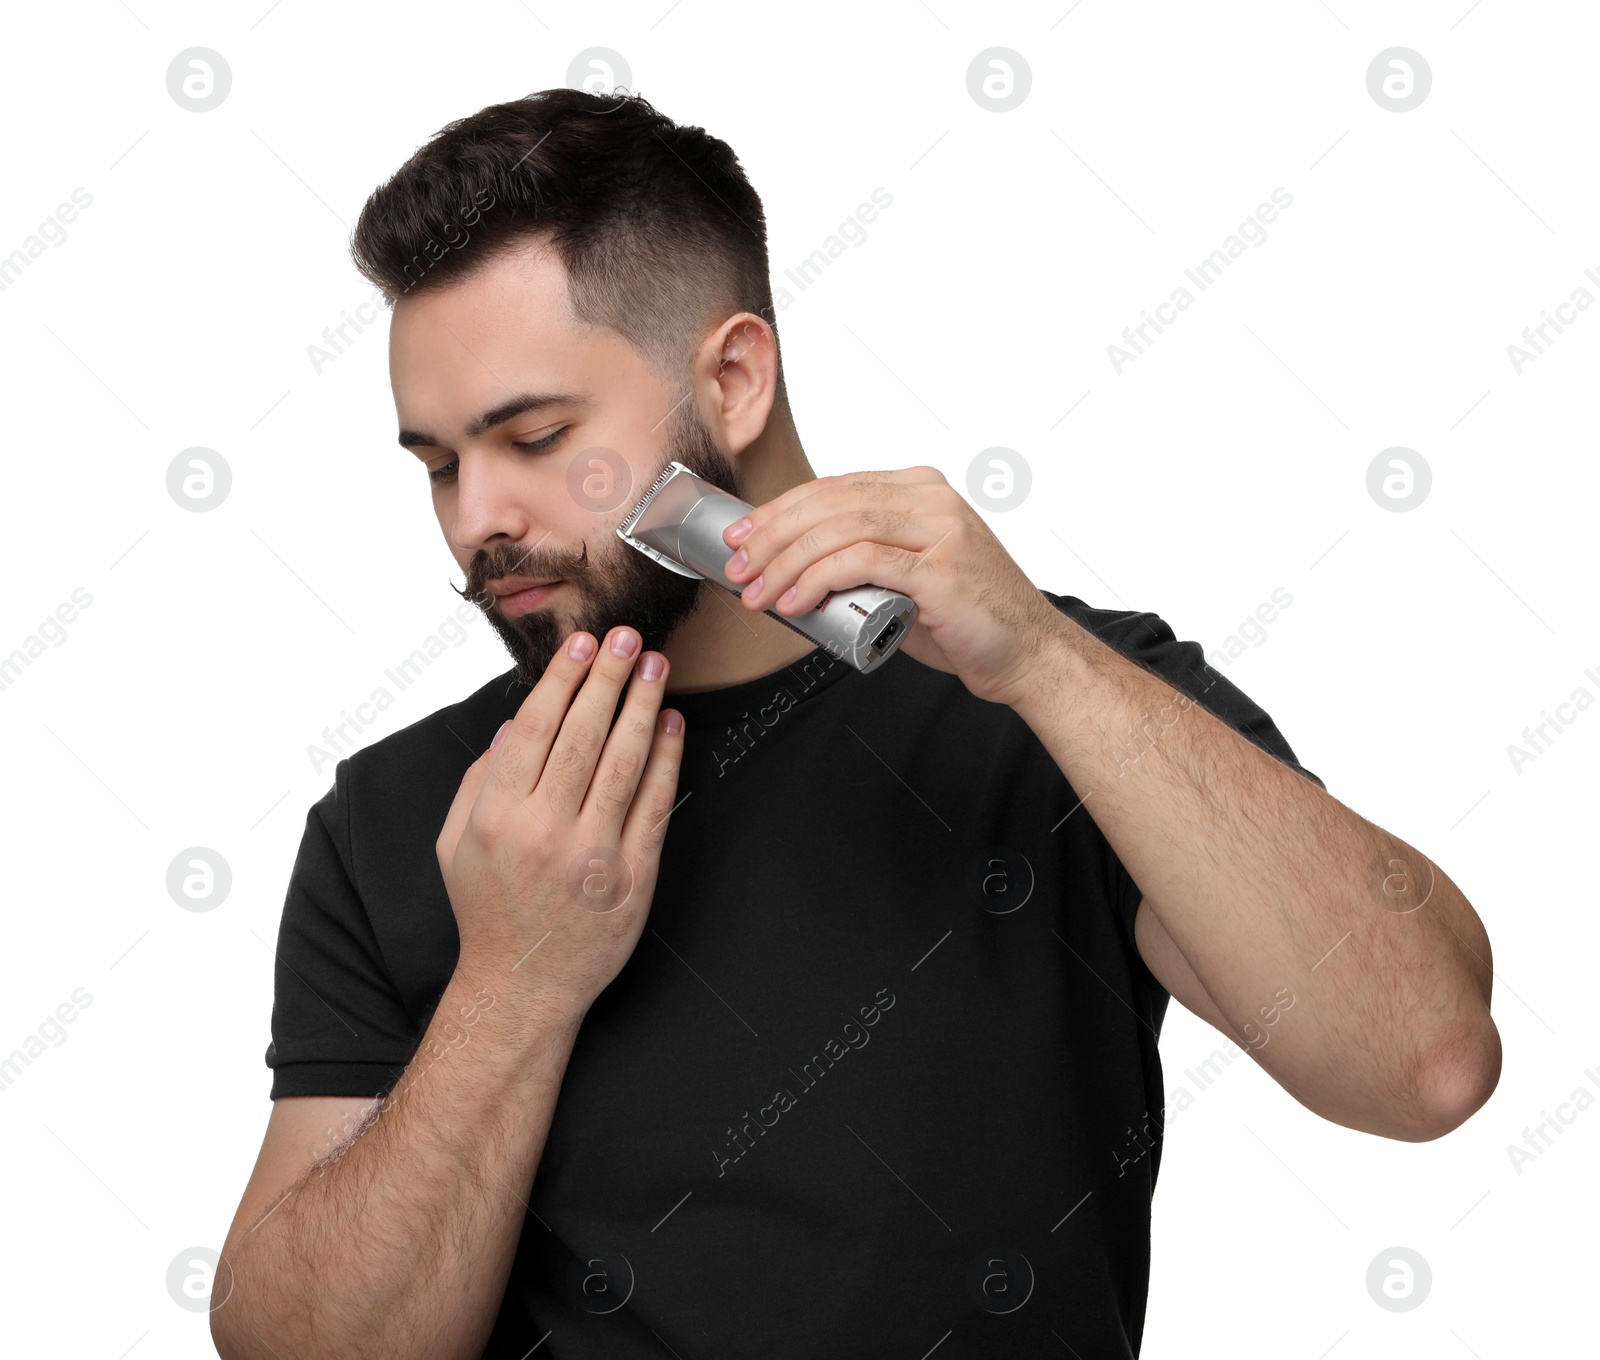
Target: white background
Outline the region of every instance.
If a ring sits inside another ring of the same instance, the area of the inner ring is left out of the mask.
[[[94,202],[0,293],[8,508],[0,657],[83,587],[93,602],[0,696],[7,770],[7,942],[0,959],[0,1055],[20,1046],[80,986],[93,1000],[0,1097],[6,1167],[7,1349],[87,1356],[210,1355],[205,1318],[169,1298],[167,1268],[190,1247],[221,1245],[268,1116],[271,944],[306,809],[332,782],[307,749],[453,613],[453,571],[416,461],[396,446],[383,319],[318,374],[306,349],[370,294],[345,252],[366,195],[446,121],[566,80],[580,50],[612,47],[659,109],[731,141],[766,204],[775,283],[881,185],[894,203],[778,320],[797,423],[817,473],[933,463],[959,488],[979,451],[1003,445],[1029,462],[1032,496],[988,520],[1035,583],[1103,607],[1151,609],[1210,650],[1282,586],[1294,600],[1225,673],[1261,704],[1336,798],[1420,848],[1462,886],[1492,936],[1504,1073],[1489,1104],[1442,1141],[1404,1145],[1323,1122],[1242,1059],[1171,1120],[1157,1193],[1146,1355],[1523,1357],[1588,1335],[1599,1114],[1586,1109],[1520,1174],[1506,1150],[1577,1089],[1600,1090],[1600,1041],[1593,1022],[1595,767],[1600,714],[1590,708],[1519,773],[1507,747],[1580,686],[1600,696],[1600,646],[1593,607],[1594,385],[1600,309],[1590,309],[1519,373],[1506,348],[1600,270],[1600,202],[1593,183],[1597,22],[1589,5],[1432,3],[831,3],[786,7],[489,1],[453,6],[106,3],[12,10],[0,56],[7,141],[0,257],[25,244],[77,186]],[[1294,201],[1213,287],[1119,374],[1106,351],[1281,185]],[[510,662],[481,619],[362,738],[371,742],[470,692]],[[166,89],[168,63],[194,45],[216,49],[232,67],[229,97],[205,114],[181,108]],[[1423,1254],[1434,1280],[1422,1307],[1390,1313],[1367,1294],[1368,1263],[1397,1244]],[[182,911],[166,888],[168,864],[194,845],[215,849],[234,876],[219,910]],[[222,506],[194,514],[167,494],[168,464],[193,445],[220,452],[234,479]],[[1433,88],[1409,113],[1380,108],[1365,84],[1373,56],[1400,45],[1426,57]],[[997,45],[1023,55],[1033,84],[1016,109],[995,113],[968,96],[968,64]],[[1432,470],[1431,494],[1402,514],[1368,494],[1367,467],[1394,445],[1416,450]],[[1174,1002],[1161,1043],[1170,1096],[1223,1038]]]

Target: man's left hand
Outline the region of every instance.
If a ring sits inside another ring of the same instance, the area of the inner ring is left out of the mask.
[[[923,664],[957,675],[977,698],[1013,706],[1032,690],[1045,650],[1043,644],[1062,617],[1020,569],[982,519],[936,468],[921,466],[903,470],[853,473],[807,481],[754,508],[745,520],[751,527],[741,537],[737,523],[724,533],[724,542],[745,551],[728,562],[727,579],[746,585],[741,598],[748,609],[769,609],[789,619],[814,609],[828,593],[868,583],[906,595],[918,605],[917,618],[901,649]]]

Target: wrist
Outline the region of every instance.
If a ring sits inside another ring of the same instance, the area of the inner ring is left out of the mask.
[[[1062,701],[1081,689],[1090,675],[1080,639],[1093,637],[1045,601],[1045,609],[1035,627],[1038,642],[1029,673],[1011,707],[1037,732],[1041,722],[1050,721],[1059,711]]]
[[[465,951],[459,959],[446,994],[452,994],[452,1014],[487,1016],[497,1032],[506,1033],[522,1044],[537,1045],[564,1035],[575,1037],[586,1015],[589,1006],[552,990],[525,961],[520,968],[512,969],[498,955],[491,960]]]

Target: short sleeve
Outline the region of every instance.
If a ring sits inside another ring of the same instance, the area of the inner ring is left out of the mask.
[[[416,1026],[388,970],[350,865],[348,760],[338,762],[333,788],[308,811],[303,836],[290,877],[277,938],[270,1042],[264,1060],[273,1074],[270,1096],[329,1095],[371,1097],[387,1093],[399,1079],[416,1049]]]
[[[1143,611],[1115,611],[1091,608],[1078,598],[1042,592],[1056,608],[1120,654],[1149,669],[1241,733],[1256,746],[1326,790],[1322,779],[1302,765],[1270,716],[1231,681],[1207,662],[1203,648],[1198,642],[1177,640],[1173,628],[1156,614]],[[1119,860],[1117,866],[1117,905],[1129,944],[1134,948],[1134,919],[1143,894]]]

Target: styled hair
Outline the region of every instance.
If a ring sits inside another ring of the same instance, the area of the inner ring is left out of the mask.
[[[392,307],[398,299],[459,283],[491,261],[531,245],[551,246],[564,267],[571,304],[580,321],[620,332],[664,381],[681,383],[695,350],[712,327],[742,310],[757,313],[776,331],[763,207],[730,146],[698,127],[677,125],[639,95],[605,95],[559,87],[488,107],[444,126],[367,199],[352,235],[350,249],[356,266]],[[777,399],[786,403],[780,363]]]

